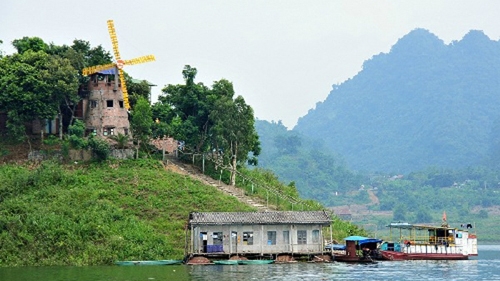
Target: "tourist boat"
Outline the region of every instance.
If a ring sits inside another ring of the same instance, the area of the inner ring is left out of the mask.
[[[345,252],[341,254],[337,252],[333,252],[333,257],[334,261],[343,262],[366,263],[373,263],[380,258],[377,248],[383,240],[378,239],[365,237],[361,236],[350,236],[343,239],[346,241]],[[337,246],[338,250],[342,247]],[[330,248],[333,250],[333,247]]]
[[[142,261],[117,261],[113,264],[123,266],[144,265],[174,265],[181,264],[184,262],[181,260],[146,260]]]
[[[391,239],[383,242],[379,248],[379,252],[383,260],[466,260],[471,256],[477,256],[477,236],[469,232],[469,229],[473,228],[471,224],[462,224],[460,228],[454,228],[449,226],[446,222],[444,214],[443,224],[440,226],[435,226],[419,224],[399,223],[392,223],[388,225],[391,231]],[[397,239],[392,239],[393,235],[396,235]],[[398,233],[393,233],[395,229]]]

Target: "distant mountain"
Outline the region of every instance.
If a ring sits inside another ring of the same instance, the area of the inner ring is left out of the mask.
[[[470,31],[461,40],[446,44],[432,33],[424,29],[415,29],[397,41],[388,53],[381,53],[364,62],[362,71],[352,78],[339,85],[335,85],[327,98],[299,120],[293,131],[321,141],[334,152],[343,156],[349,168],[361,171],[370,171],[404,173],[420,170],[430,166],[449,168],[460,168],[484,163],[500,157],[500,43],[489,39],[482,31]]]

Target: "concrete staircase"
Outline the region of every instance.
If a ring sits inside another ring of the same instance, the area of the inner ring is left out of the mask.
[[[274,206],[268,205],[257,198],[252,197],[245,195],[244,190],[233,186],[228,185],[220,181],[214,179],[202,173],[198,168],[194,166],[189,164],[183,163],[173,156],[166,156],[164,163],[165,169],[169,170],[188,176],[193,179],[197,180],[203,183],[203,184],[210,185],[217,188],[223,192],[227,194],[235,197],[242,203],[251,206],[255,208],[259,211],[270,211],[275,210]]]

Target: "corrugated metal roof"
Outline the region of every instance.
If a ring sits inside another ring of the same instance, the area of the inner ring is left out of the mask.
[[[315,224],[330,225],[331,221],[330,215],[325,211],[273,211],[269,212],[219,212],[201,213],[195,212],[190,214],[189,225],[216,225],[239,224]]]

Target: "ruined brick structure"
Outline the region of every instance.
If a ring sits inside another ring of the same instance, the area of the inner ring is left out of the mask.
[[[85,123],[86,129],[86,135],[93,134],[99,136],[108,136],[121,134],[126,135],[130,135],[130,125],[128,119],[128,112],[124,105],[123,95],[119,81],[119,76],[115,74],[117,69],[113,68],[95,73],[90,76],[90,80],[87,86],[86,94],[82,99],[81,113]]]

